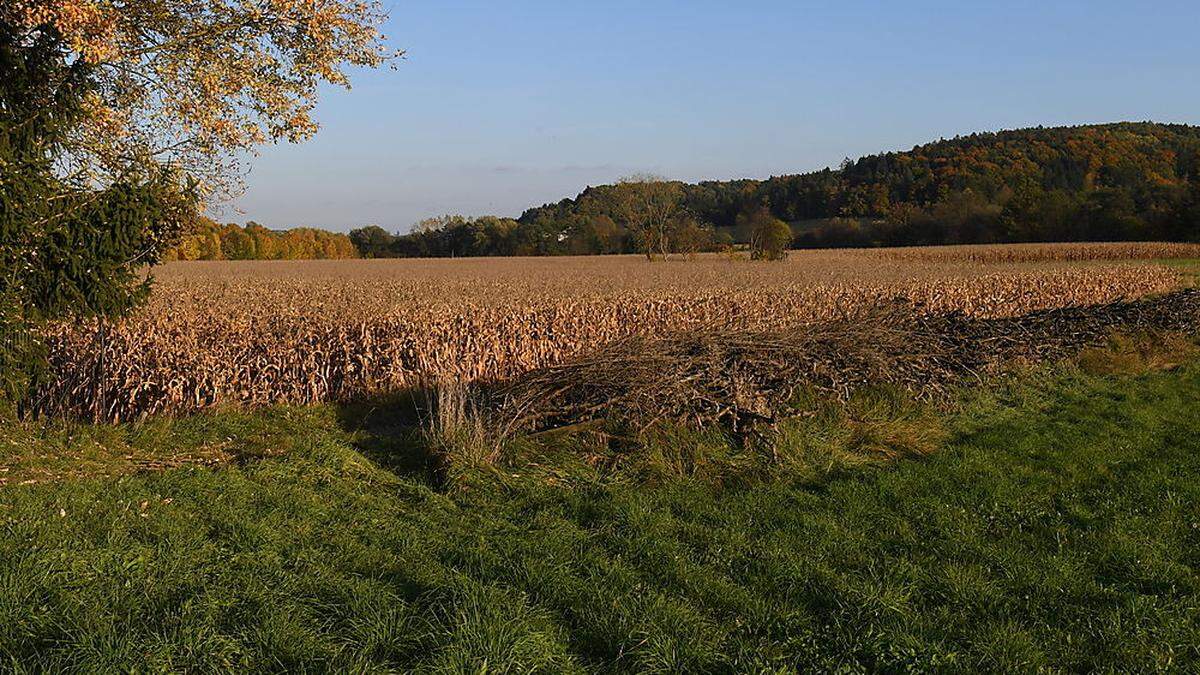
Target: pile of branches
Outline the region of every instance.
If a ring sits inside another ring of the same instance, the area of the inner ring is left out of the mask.
[[[1013,318],[977,319],[960,314],[931,314],[901,303],[867,308],[831,321],[800,323],[783,330],[752,332],[701,328],[654,337],[630,337],[583,358],[528,373],[486,391],[489,421],[504,433],[545,430],[602,418],[617,418],[645,427],[663,419],[696,424],[720,424],[740,434],[774,422],[801,387],[844,399],[865,385],[893,385],[925,398],[936,398],[952,385],[979,378],[1015,361],[1034,362],[1062,358],[1082,348],[1102,342],[1115,331],[1175,331],[1200,334],[1200,290],[1187,290],[1153,299],[1044,311]]]
[[[1175,332],[1193,335],[1200,334],[1200,289],[1193,288],[1155,297],[1090,306],[1082,306],[1045,310],[1014,317],[982,320],[964,320],[960,317],[948,317],[972,336],[973,347],[979,350],[983,359],[995,364],[1013,361],[1043,362],[1067,357],[1086,347],[1100,344],[1116,332]]]

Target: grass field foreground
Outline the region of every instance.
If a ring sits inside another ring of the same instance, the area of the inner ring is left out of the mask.
[[[1200,364],[1156,372],[1135,355],[1122,361],[1133,374],[1092,375],[1073,367],[1037,371],[967,396],[954,414],[938,414],[939,436],[883,440],[887,444],[934,451],[917,460],[859,462],[844,420],[816,417],[793,427],[790,447],[808,450],[767,480],[720,481],[686,467],[727,465],[651,458],[634,471],[604,471],[549,456],[449,484],[431,479],[411,429],[366,424],[363,412],[327,406],[216,413],[134,426],[41,428],[7,424],[1,464],[25,475],[64,456],[88,456],[94,477],[74,475],[0,487],[0,661],[15,671],[242,670],[741,671],[836,670],[1188,670],[1200,664],[1200,415]],[[850,419],[926,419],[930,412],[882,393],[862,398]],[[133,458],[218,453],[217,469],[192,465],[142,473]],[[680,456],[713,457],[722,440],[702,435],[659,445]]]

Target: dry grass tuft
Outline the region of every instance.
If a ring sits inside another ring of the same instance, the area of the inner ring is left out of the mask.
[[[1155,331],[1129,334],[1118,334],[1111,337],[1106,344],[1085,349],[1078,356],[1077,363],[1084,372],[1095,375],[1138,375],[1175,369],[1200,354],[1200,348],[1193,339],[1179,333]]]
[[[896,411],[891,414],[874,414],[865,416],[852,414],[848,417],[849,433],[844,446],[844,451],[853,456],[889,460],[927,455],[933,453],[947,437],[947,433],[939,421],[932,415]]]
[[[808,472],[813,479],[841,470],[898,459],[929,455],[941,447],[949,435],[934,407],[914,399],[908,392],[888,387],[874,387],[857,393],[843,404],[810,394],[799,406],[803,414],[783,422],[769,441],[775,465],[781,470],[801,476]]]
[[[500,459],[503,446],[502,438],[493,428],[489,427],[480,408],[479,398],[467,383],[451,380],[436,384],[431,391],[428,420],[424,426],[425,444],[448,476],[495,465]]]

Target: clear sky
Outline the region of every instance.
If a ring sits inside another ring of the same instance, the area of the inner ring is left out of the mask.
[[[487,0],[385,0],[392,14],[386,30],[392,44],[409,52],[396,69],[357,73],[352,91],[327,89],[317,112],[323,129],[309,144],[266,148],[252,163],[244,196],[216,216],[225,221],[255,220],[274,228],[308,225],[344,230],[370,223],[405,232],[420,218],[447,213],[516,216],[525,208],[575,195],[583,188],[642,171],[685,180],[760,177],[818,169],[852,157],[982,130],[1129,120],[1200,123],[1200,1],[1114,2],[849,2],[662,0]]]

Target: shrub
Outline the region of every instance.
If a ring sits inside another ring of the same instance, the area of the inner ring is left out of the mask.
[[[788,249],[792,242],[792,232],[790,226],[775,217],[763,206],[739,217],[739,227],[748,232],[750,237],[751,258],[755,260],[770,260],[777,261],[786,258]]]

